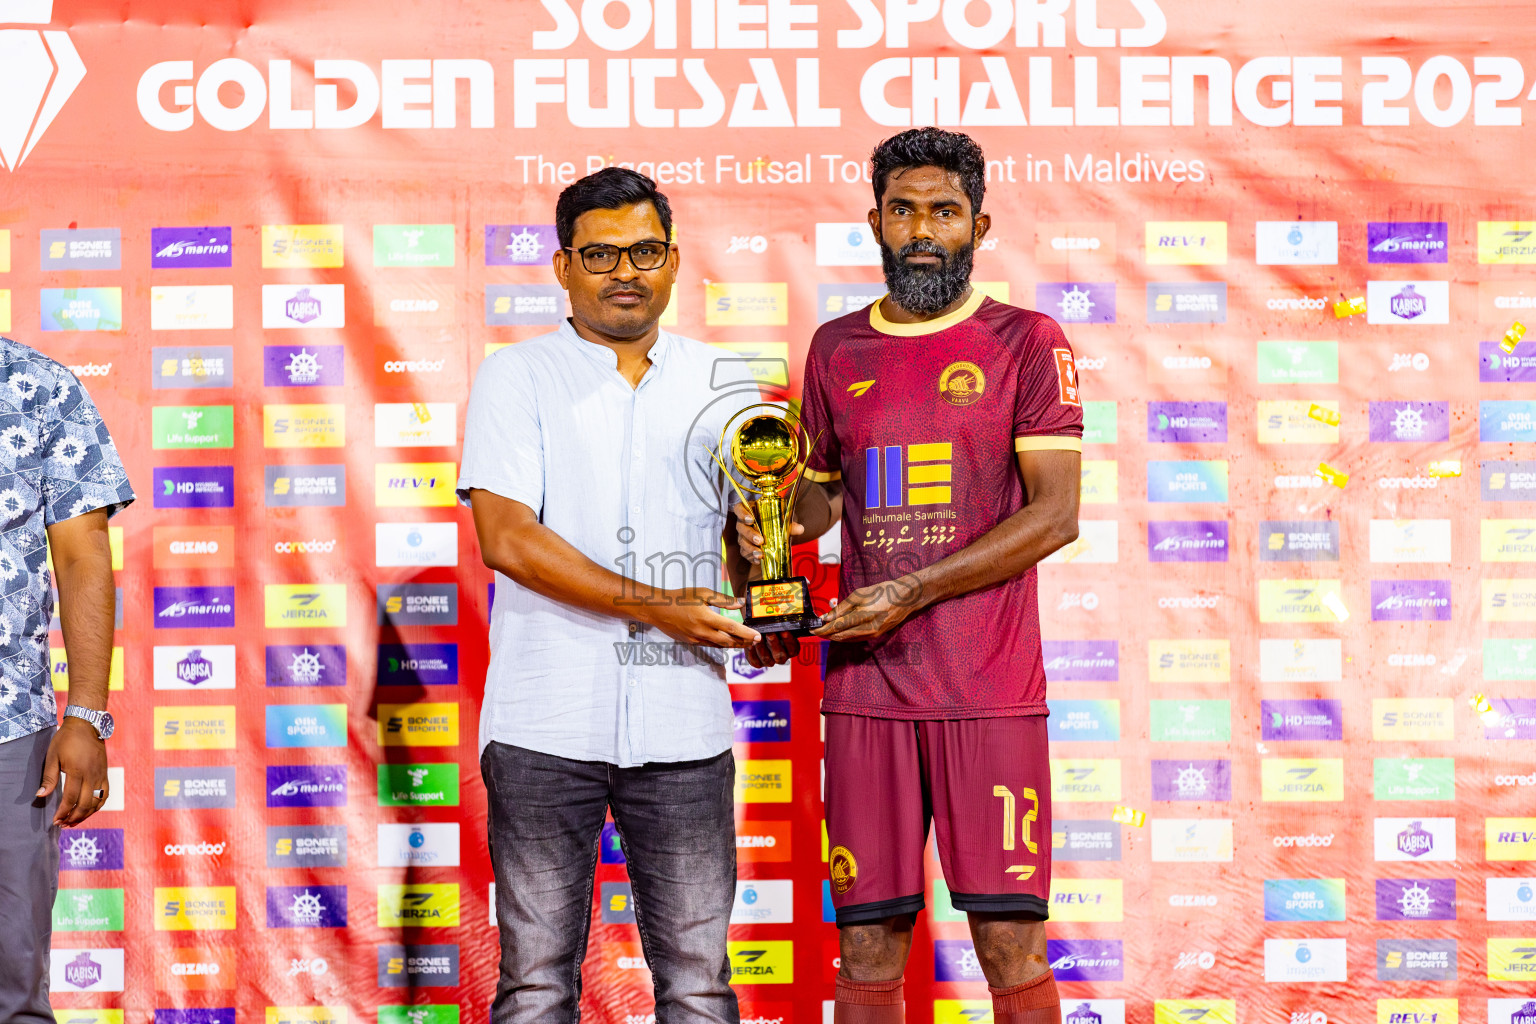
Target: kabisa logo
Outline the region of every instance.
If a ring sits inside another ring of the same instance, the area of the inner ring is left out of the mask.
[[[1390,303],[1390,307],[1393,314],[1402,319],[1411,319],[1421,315],[1427,310],[1427,302],[1423,296],[1418,295],[1413,284],[1406,284],[1401,291],[1392,296]]]
[[[59,30],[11,29],[6,31],[5,104],[8,116],[0,127],[0,161],[8,171],[15,171],[33,150],[84,77],[86,69],[67,32]],[[0,7],[0,21],[43,26],[52,20],[53,0],[6,0]]]
[[[177,679],[192,686],[212,680],[214,664],[202,656],[201,650],[193,648],[175,664],[174,672]]]
[[[1455,818],[1381,818],[1374,819],[1374,859],[1378,861],[1453,861],[1455,857]]]

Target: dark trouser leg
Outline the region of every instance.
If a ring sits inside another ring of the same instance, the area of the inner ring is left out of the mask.
[[[0,745],[0,937],[0,1022],[7,1024],[55,1024],[49,1001],[51,923],[52,909],[57,890],[59,861],[58,830],[52,823],[62,785],[44,802],[33,797],[42,780],[43,762],[55,729],[51,728]]]
[[[735,993],[730,987],[731,967],[727,953],[728,923],[735,897],[734,760],[729,750],[713,759],[676,763],[655,763],[615,771],[613,806],[615,822],[623,838],[643,948],[654,978],[657,1024],[739,1024],[739,1011]]]
[[[492,1010],[492,1024],[567,1024],[577,1019],[581,985],[581,966],[586,951],[599,838],[607,813],[610,765],[570,760],[494,742],[482,753],[481,769],[488,793],[488,839],[496,883],[496,901],[501,943],[500,974]]]

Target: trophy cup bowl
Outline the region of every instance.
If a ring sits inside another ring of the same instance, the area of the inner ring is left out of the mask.
[[[786,419],[778,416],[758,415],[744,422],[734,434],[732,449],[734,462],[743,473],[752,478],[768,475],[782,478],[797,464],[798,448],[797,436]]]

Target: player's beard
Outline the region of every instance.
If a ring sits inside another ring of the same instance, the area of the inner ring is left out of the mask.
[[[884,277],[891,297],[897,305],[911,313],[932,316],[952,305],[965,294],[973,268],[974,246],[971,242],[953,252],[933,241],[913,240],[902,247],[899,253],[880,241]],[[939,258],[939,263],[929,266],[908,264],[905,257],[918,254],[932,255]]]

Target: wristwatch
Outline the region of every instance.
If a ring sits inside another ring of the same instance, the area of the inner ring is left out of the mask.
[[[94,710],[75,705],[69,705],[64,709],[63,716],[80,718],[91,724],[96,730],[103,741],[111,737],[114,731],[114,720],[111,714],[104,710]]]

